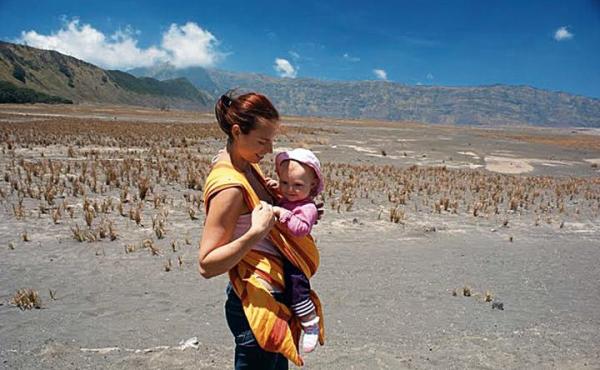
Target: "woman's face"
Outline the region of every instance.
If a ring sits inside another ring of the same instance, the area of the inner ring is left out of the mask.
[[[265,155],[273,152],[273,141],[278,129],[279,125],[278,121],[273,121],[269,122],[260,122],[248,134],[244,134],[240,129],[238,125],[233,125],[232,132],[234,139],[234,144],[239,155],[248,162],[253,163],[257,163],[261,161]]]

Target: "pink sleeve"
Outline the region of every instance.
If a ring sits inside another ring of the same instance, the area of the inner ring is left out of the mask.
[[[318,214],[316,206],[312,203],[308,203],[299,207],[297,207],[290,211],[286,210],[282,215],[279,221],[287,226],[292,235],[297,236],[304,236],[310,234],[312,227],[317,220]]]

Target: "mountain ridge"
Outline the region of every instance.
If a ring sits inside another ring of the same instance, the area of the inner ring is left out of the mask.
[[[414,86],[388,81],[340,81],[309,78],[282,78],[247,72],[239,73],[211,68],[193,67],[179,70],[167,64],[144,68],[138,68],[125,72],[117,70],[104,70],[87,62],[50,50],[45,50],[0,41],[0,81],[5,81],[1,97],[18,98],[29,97],[56,102],[65,101],[131,105],[208,111],[212,109],[216,97],[233,88],[262,92],[271,99],[282,115],[288,115],[359,119],[378,119],[422,122],[436,124],[564,126],[600,127],[600,99],[593,98],[557,91],[551,91],[526,85],[512,85],[496,84],[477,86]]]
[[[388,81],[352,81],[322,80],[311,78],[280,78],[249,72],[235,72],[197,67],[178,70],[166,64],[149,69],[140,68],[129,71],[134,75],[161,78],[185,77],[197,87],[216,97],[233,87],[265,93],[283,114],[361,119],[413,120],[430,123],[483,125],[488,124],[521,124],[545,126],[571,126],[600,127],[600,99],[592,98],[559,91],[552,91],[525,85],[494,84],[477,86],[414,86]],[[194,74],[201,74],[202,78],[196,79]]]
[[[77,103],[83,102],[147,106],[163,108],[177,108],[197,110],[207,110],[213,97],[203,91],[199,90],[187,80],[178,78],[163,81],[147,77],[139,78],[125,72],[114,70],[105,70],[85,61],[50,50],[44,50],[22,45],[0,41],[0,81],[4,81],[12,85],[14,90],[29,89],[39,93],[57,97]]]

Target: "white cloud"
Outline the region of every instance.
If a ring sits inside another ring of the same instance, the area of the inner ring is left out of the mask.
[[[387,74],[385,70],[379,69],[374,69],[373,72],[378,79],[383,80],[387,80]]]
[[[300,59],[300,55],[297,52],[293,51],[289,51],[290,57],[291,55],[293,59],[296,60]]]
[[[170,54],[169,62],[177,68],[184,68],[194,66],[212,66],[224,56],[216,50],[219,42],[210,32],[204,30],[193,22],[189,22],[182,26],[176,24],[172,24],[167,32],[163,34],[162,43],[162,48]]]
[[[359,62],[360,60],[360,58],[358,57],[351,56],[347,53],[345,53],[344,52],[343,57],[346,61],[353,62]]]
[[[426,77],[428,80],[432,80],[434,79],[434,75],[432,73],[428,73],[426,76]]]
[[[168,62],[178,68],[197,66],[207,67],[216,64],[224,55],[216,49],[219,43],[217,39],[209,32],[204,30],[193,22],[189,22],[182,26],[173,23],[167,31],[163,33],[161,46],[139,47],[134,36],[140,33],[128,27],[124,30],[119,30],[108,36],[88,24],[82,24],[76,19],[66,22],[59,31],[46,35],[40,34],[33,30],[21,33],[21,38],[16,41],[38,48],[54,50],[109,69],[126,69],[151,66],[157,63]]]
[[[574,37],[573,33],[569,32],[569,31],[566,26],[562,26],[555,31],[554,38],[557,42],[558,41],[568,40]]]
[[[295,78],[297,75],[297,69],[299,68],[295,68],[288,60],[280,58],[276,58],[274,68],[279,75],[280,77],[284,77]]]

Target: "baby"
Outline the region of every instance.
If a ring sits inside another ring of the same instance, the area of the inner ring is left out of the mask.
[[[279,178],[279,182],[270,181],[269,186],[277,186],[283,198],[278,206],[272,208],[280,224],[285,225],[292,235],[297,236],[309,235],[318,217],[318,211],[313,199],[324,189],[324,184],[319,160],[310,150],[299,148],[293,150],[280,153],[276,156],[276,171]],[[284,258],[285,295],[287,301],[295,315],[300,319],[304,332],[302,340],[302,348],[305,353],[312,352],[317,344],[319,332],[319,318],[316,313],[315,307],[310,298],[310,283],[307,277],[296,267]]]

